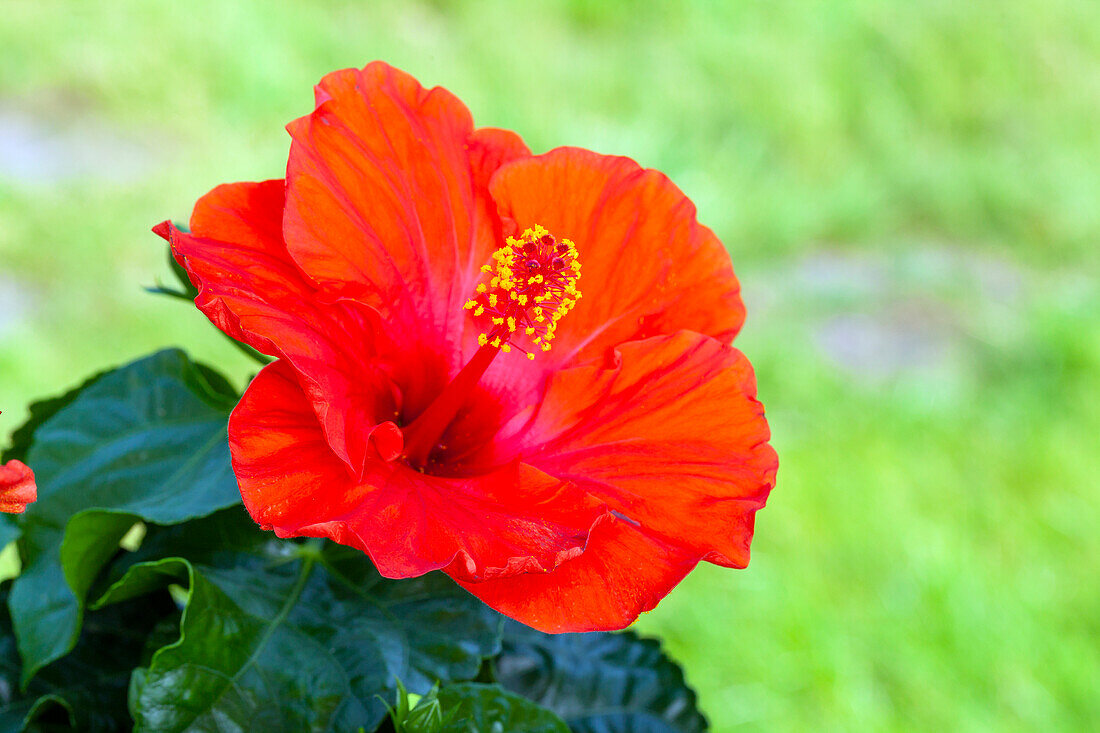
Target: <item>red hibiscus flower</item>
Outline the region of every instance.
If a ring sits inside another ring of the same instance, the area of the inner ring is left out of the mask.
[[[701,559],[731,568],[747,565],[754,518],[774,483],[776,463],[750,365],[730,344],[745,315],[728,255],[712,232],[696,222],[694,205],[665,176],[626,159],[569,147],[534,156],[516,134],[500,129],[475,129],[466,106],[444,89],[424,90],[413,77],[380,63],[327,75],[316,89],[316,110],[288,126],[292,142],[285,180],[221,185],[197,202],[187,234],[165,222],[157,227],[198,289],[197,305],[222,331],[278,359],[259,372],[230,419],[229,433],[234,468],[247,509],[258,523],[282,536],[321,536],[364,550],[386,577],[411,577],[440,568],[492,607],[538,629],[554,632],[620,628],[657,604]]]
[[[23,513],[27,505],[36,501],[37,497],[37,491],[33,472],[28,466],[17,460],[12,460],[0,466],[0,512],[11,513]]]

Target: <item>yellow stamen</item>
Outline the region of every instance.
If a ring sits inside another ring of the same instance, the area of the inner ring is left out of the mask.
[[[534,354],[523,347],[518,339],[528,339],[530,344],[545,352],[550,350],[558,321],[575,307],[580,297],[577,285],[580,274],[576,245],[569,239],[558,240],[543,227],[536,225],[524,231],[520,237],[508,237],[505,244],[492,253],[490,262],[480,267],[481,272],[491,275],[488,283],[478,283],[475,291],[482,297],[466,301],[464,308],[471,311],[474,317],[488,316],[492,326],[477,339],[481,346],[488,344],[509,353],[513,344],[518,345],[528,359],[534,359]]]

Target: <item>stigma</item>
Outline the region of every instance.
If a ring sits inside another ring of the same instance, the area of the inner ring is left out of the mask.
[[[475,296],[465,303],[465,308],[484,323],[485,330],[478,336],[480,346],[492,346],[508,354],[514,347],[533,361],[536,353],[550,351],[559,320],[574,308],[581,294],[575,285],[580,277],[580,265],[574,243],[567,239],[558,240],[544,228],[537,225],[524,231],[520,238],[509,237],[504,245],[492,254],[492,263],[481,267],[488,281],[477,285]]]

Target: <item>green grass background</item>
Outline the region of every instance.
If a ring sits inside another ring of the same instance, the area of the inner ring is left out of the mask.
[[[755,363],[781,461],[778,486],[758,520],[753,562],[746,572],[701,567],[637,627],[661,636],[684,665],[716,730],[1084,730],[1100,721],[1100,256],[1100,4],[1067,0],[674,2],[268,2],[114,0],[108,3],[7,0],[0,6],[0,134],[24,163],[0,172],[0,434],[20,424],[27,401],[56,393],[94,371],[175,344],[245,380],[249,367],[190,307],[143,293],[140,286],[168,278],[162,245],[148,227],[167,217],[186,221],[195,198],[220,182],[280,176],[289,143],[282,125],[312,108],[311,86],[327,71],[381,58],[462,96],[480,124],[515,128],[537,152],[566,143],[629,156],[669,174],[698,203],[699,215],[726,242],[745,289],[749,320],[737,343]],[[29,124],[40,140],[12,144],[11,126]]]

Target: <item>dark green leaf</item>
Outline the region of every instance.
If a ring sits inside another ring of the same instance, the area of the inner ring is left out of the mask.
[[[20,536],[22,531],[17,522],[8,515],[0,515],[0,549],[2,549],[15,540]]]
[[[136,731],[220,730],[228,725],[240,730],[290,731],[307,730],[348,730],[365,716],[349,693],[347,677],[325,646],[287,620],[300,601],[315,567],[311,561],[271,567],[243,599],[234,600],[209,578],[220,571],[196,567],[181,558],[134,566],[111,593],[132,593],[131,584],[144,591],[170,582],[190,585],[178,643],[159,650],[131,691]]]
[[[215,724],[270,731],[373,729],[385,715],[384,700],[392,700],[397,676],[415,693],[427,693],[434,681],[466,680],[476,676],[483,658],[498,651],[500,617],[439,573],[399,582],[380,578],[364,554],[335,545],[278,541],[252,527],[237,529],[260,540],[232,536],[235,521],[228,511],[178,528],[193,538],[218,534],[223,545],[252,548],[246,552],[211,551],[199,540],[187,545],[169,529],[149,541],[186,551],[193,559],[169,558],[132,565],[95,606],[135,597],[173,583],[190,587],[178,643],[160,650],[131,687],[131,707],[139,730],[162,731],[212,728]]]
[[[239,502],[240,498],[229,461],[225,422],[236,397],[226,381],[208,368],[192,363],[181,351],[164,351],[99,377],[37,426],[27,462],[35,468],[40,500],[29,507],[23,521],[24,570],[13,588],[10,601],[20,653],[24,659],[23,684],[40,668],[70,651],[79,633],[83,599],[100,569],[118,550],[119,539],[138,521],[166,524],[179,523]]]
[[[242,505],[238,504],[203,517],[172,525],[149,525],[145,536],[139,548],[118,558],[111,566],[108,578],[110,584],[118,581],[129,567],[139,563],[159,560],[172,557],[181,557],[194,563],[217,567],[228,567],[244,558],[263,554],[265,546],[280,543],[271,532],[261,531]]]
[[[0,457],[0,464],[15,459],[26,462],[27,453],[34,439],[35,432],[40,425],[74,400],[79,395],[81,391],[95,383],[103,374],[102,372],[89,378],[83,383],[60,396],[32,403],[29,408],[30,415],[27,421],[12,434],[11,444]]]
[[[438,698],[447,724],[441,729],[441,733],[568,733],[569,729],[557,715],[524,698],[509,692],[497,685],[474,683],[462,683],[443,687],[439,692]]]
[[[19,694],[20,661],[6,608],[7,594],[5,589],[0,600],[0,731],[19,731],[32,724],[34,728],[59,728],[86,731],[113,731],[129,728],[131,723],[127,707],[127,690],[133,666],[140,663],[147,636],[161,618],[172,613],[174,607],[166,593],[146,598],[139,603],[121,604],[101,612],[88,615],[79,641],[72,653],[44,668],[34,679],[25,693]]]
[[[340,631],[332,640],[333,648],[353,667],[364,671],[355,681],[362,695],[373,695],[380,689],[391,690],[394,678],[401,679],[410,692],[425,694],[435,681],[472,679],[477,675],[482,658],[498,653],[502,617],[460,588],[441,572],[435,572],[416,578],[395,581],[382,578],[358,550],[327,542],[321,560],[329,573],[331,591],[338,603],[333,609],[334,616],[339,619]],[[383,707],[374,706],[380,716]]]
[[[186,293],[160,284],[159,281],[157,285],[144,287],[145,292],[156,295],[162,295],[190,302],[194,299]]]
[[[699,733],[707,729],[706,719],[697,711],[695,692],[687,685],[680,667],[664,654],[656,640],[640,638],[632,632],[548,635],[510,621],[505,626],[503,650],[496,667],[498,680],[505,687],[537,702],[561,716],[575,733]]]

